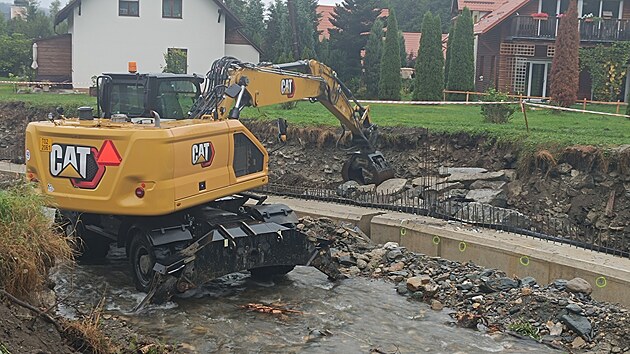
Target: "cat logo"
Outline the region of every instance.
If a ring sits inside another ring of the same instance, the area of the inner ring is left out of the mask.
[[[214,157],[214,148],[212,142],[204,142],[202,143],[193,144],[191,153],[192,159],[192,164],[195,165],[200,164],[203,168],[207,167],[211,165]]]
[[[281,80],[281,95],[285,95],[289,98],[293,98],[295,93],[295,84],[293,79],[291,78],[286,78]]]
[[[74,187],[85,189],[93,189],[97,187],[101,180],[105,172],[105,166],[118,166],[122,160],[112,141],[106,140],[98,151],[95,147],[64,144],[52,144],[49,156],[49,172],[53,177],[70,179],[71,183]]]

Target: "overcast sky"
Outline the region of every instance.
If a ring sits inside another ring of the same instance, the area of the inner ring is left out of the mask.
[[[319,0],[319,3],[323,5],[336,5],[334,4],[339,3],[343,0]],[[40,6],[45,8],[49,7],[52,0],[40,0]],[[268,4],[274,1],[272,0],[262,0],[267,4]],[[5,0],[2,2],[8,2],[12,3],[14,1]],[[64,4],[68,1],[61,0],[61,3]]]

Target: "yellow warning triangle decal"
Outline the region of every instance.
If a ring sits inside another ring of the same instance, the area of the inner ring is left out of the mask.
[[[206,157],[204,155],[200,155],[202,156],[199,156],[197,163],[202,163],[207,161]]]
[[[82,178],[78,172],[72,165],[73,164],[68,164],[64,170],[58,175],[58,177],[75,178],[80,179]]]

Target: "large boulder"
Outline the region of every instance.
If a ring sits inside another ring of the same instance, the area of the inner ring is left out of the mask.
[[[401,193],[405,188],[407,183],[407,179],[399,178],[393,178],[383,182],[376,187],[376,192],[381,195],[393,195]]]
[[[440,166],[438,170],[438,174],[445,176],[445,175],[460,174],[485,173],[488,170],[484,168],[470,167],[452,167]]]
[[[566,283],[566,289],[572,292],[577,293],[583,293],[589,296],[592,292],[592,287],[589,282],[582,278],[577,277],[572,279]]]
[[[470,173],[454,173],[447,177],[447,182],[456,182],[471,183],[475,181],[482,180],[501,180],[505,179],[505,172],[501,171],[496,172]]]
[[[505,191],[501,189],[497,190],[491,189],[471,189],[466,195],[466,199],[472,200],[479,203],[489,204],[494,206],[503,207],[507,206],[507,195]]]

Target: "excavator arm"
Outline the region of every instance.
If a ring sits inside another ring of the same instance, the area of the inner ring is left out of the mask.
[[[305,60],[276,65],[268,64],[257,65],[241,62],[234,58],[225,57],[216,61],[207,75],[205,90],[191,110],[190,118],[231,119],[239,119],[241,111],[246,107],[259,107],[307,99],[313,102],[320,102],[340,121],[344,129],[351,132],[353,149],[342,170],[344,180],[353,180],[365,184],[376,184],[393,177],[394,173],[382,154],[375,147],[378,135],[377,126],[371,122],[369,107],[361,105],[353,96],[351,92],[338,78],[331,68],[315,60]]]

